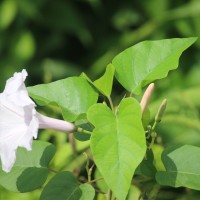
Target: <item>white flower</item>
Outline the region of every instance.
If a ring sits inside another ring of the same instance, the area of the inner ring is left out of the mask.
[[[38,128],[49,128],[58,130],[66,132],[70,132],[75,130],[75,126],[71,123],[60,120],[55,119],[44,116],[36,112],[35,107],[36,107],[35,103],[31,100],[29,96],[26,88],[24,82],[28,73],[23,69],[21,73],[15,73],[13,77],[7,80],[5,88],[3,92],[4,93],[0,93],[0,156],[2,168],[5,172],[9,172],[14,164],[16,159],[16,151],[18,147],[23,147],[27,149],[27,150],[31,150],[32,142],[33,138],[37,139]]]

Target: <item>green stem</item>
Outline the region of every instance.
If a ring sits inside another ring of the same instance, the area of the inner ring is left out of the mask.
[[[97,181],[105,179],[102,177],[98,178],[97,178],[93,180],[87,182],[90,183],[97,182]]]
[[[107,200],[112,200],[112,193],[110,189],[109,188],[107,196]]]
[[[91,136],[92,132],[86,130],[80,127],[78,127],[77,130],[77,132],[82,133],[90,134]]]
[[[51,168],[48,168],[49,171],[57,174],[58,173],[60,172],[58,171],[57,171]]]
[[[88,183],[94,182],[91,180],[92,172],[92,171],[95,165],[93,164],[89,169],[89,165],[90,161],[88,156],[84,151],[83,155],[84,154],[87,160],[86,164],[86,168],[85,166],[87,172],[88,178]]]
[[[157,124],[157,122],[155,120],[154,123],[151,129],[151,131],[154,131]]]
[[[74,155],[78,155],[77,154],[76,142],[73,136],[73,133],[70,133],[68,136],[69,142],[71,146],[72,151]]]
[[[152,138],[151,142],[149,146],[149,151],[151,149],[155,141],[155,138]]]
[[[94,163],[90,169],[89,167],[88,174],[88,181],[90,184],[91,180],[92,172],[94,165]]]
[[[112,110],[114,113],[114,107],[111,97],[108,97],[109,102]]]

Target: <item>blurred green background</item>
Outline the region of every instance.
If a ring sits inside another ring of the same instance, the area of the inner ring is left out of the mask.
[[[200,2],[197,0],[179,0],[175,1],[171,0],[128,0],[124,1],[104,0],[60,0],[56,1],[44,0],[2,0],[0,4],[0,70],[1,78],[0,89],[2,90],[6,80],[14,72],[26,68],[30,75],[28,80],[30,85],[54,80],[73,75],[79,75],[81,71],[85,71],[91,76],[95,78],[103,71],[105,67],[117,53],[134,44],[144,40],[162,39],[167,38],[196,36],[200,35]],[[193,65],[198,62],[198,49],[200,46],[200,41],[198,41],[195,46],[186,53],[182,59],[181,69],[187,72],[191,70]]]
[[[122,1],[110,0],[59,0],[55,1],[47,0],[0,0],[0,90],[2,91],[5,85],[5,81],[15,72],[26,68],[29,74],[27,81],[27,85],[33,85],[41,83],[46,83],[73,75],[78,75],[83,71],[87,73],[92,79],[99,77],[103,72],[106,66],[112,59],[115,55],[126,48],[144,40],[156,40],[168,38],[183,37],[200,36],[200,1],[198,0],[126,0]],[[199,40],[183,54],[180,61],[179,69],[170,73],[167,79],[156,81],[156,89],[150,104],[150,108],[153,117],[162,99],[167,97],[168,101],[167,111],[162,123],[158,128],[159,137],[157,142],[165,146],[167,145],[180,143],[189,144],[200,146],[200,123],[199,119],[200,101],[200,40]],[[18,194],[10,193],[0,187],[0,199],[12,200],[14,199],[29,200],[38,199],[39,192],[37,191],[30,194]],[[190,193],[171,197],[168,198],[164,195],[166,199],[194,200],[199,199],[200,194],[193,191]],[[113,95],[116,100],[124,95],[122,88],[117,83]]]

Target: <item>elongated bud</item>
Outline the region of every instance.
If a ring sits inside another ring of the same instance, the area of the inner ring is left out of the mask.
[[[149,101],[154,89],[154,83],[151,83],[147,88],[144,94],[140,103],[140,104],[142,110],[142,112],[143,114],[147,106]]]
[[[161,122],[163,116],[166,108],[167,103],[167,99],[164,99],[161,104],[157,113],[155,117],[155,121],[158,123]]]

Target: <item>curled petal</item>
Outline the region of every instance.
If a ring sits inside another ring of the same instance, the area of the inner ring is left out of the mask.
[[[26,71],[24,69],[21,73],[15,73],[14,76],[7,81],[6,86],[4,90],[0,95],[0,156],[2,165],[2,169],[6,172],[10,171],[16,159],[16,151],[19,146],[24,147],[28,150],[31,150],[31,146],[33,138],[37,138],[37,134],[39,126],[39,121],[37,117],[37,113],[35,109],[35,105],[28,95],[28,93],[25,86],[24,81],[27,75]]]
[[[18,147],[23,147],[27,149],[27,150],[31,150],[32,142],[33,138],[37,139],[38,129],[40,128],[44,128],[57,130],[65,132],[73,132],[76,128],[74,124],[61,120],[51,118],[40,114],[36,112],[35,107],[36,107],[35,103],[31,100],[29,96],[24,82],[28,73],[24,70],[20,73],[15,73],[13,77],[6,81],[6,85],[4,91],[0,95],[0,156],[2,168],[5,172],[9,172],[14,164],[16,159],[16,152]]]

